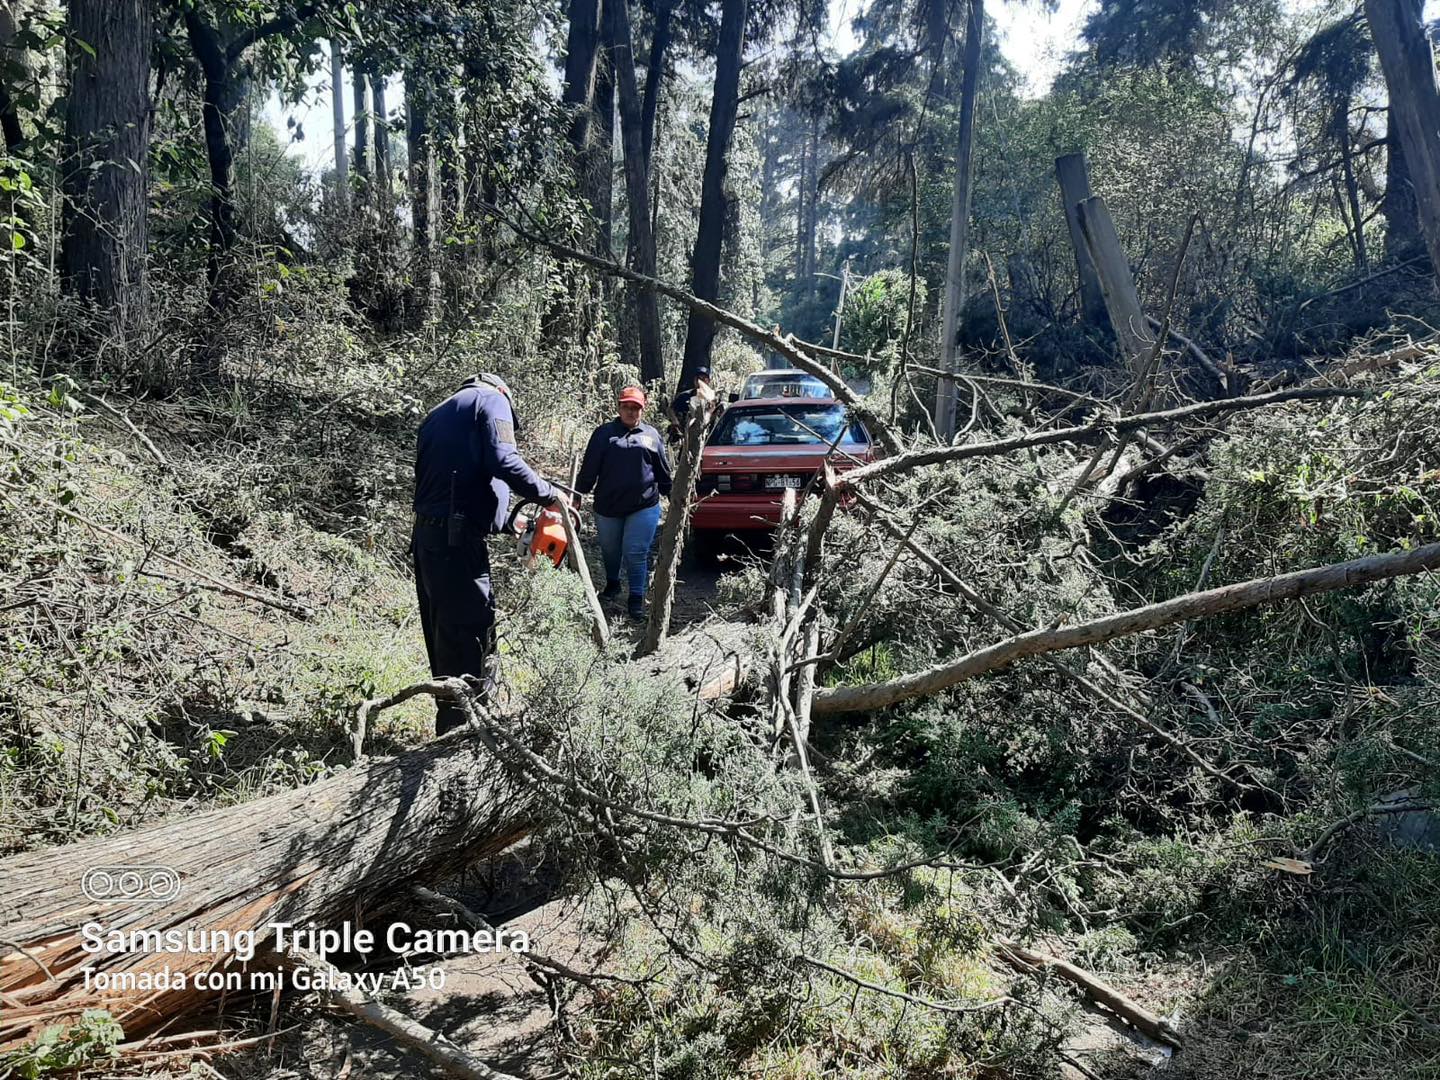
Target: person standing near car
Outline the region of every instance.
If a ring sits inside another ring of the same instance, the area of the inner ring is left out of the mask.
[[[642,389],[631,385],[620,392],[617,418],[597,427],[589,439],[574,490],[582,496],[594,492],[593,505],[606,576],[602,598],[613,599],[620,594],[622,561],[629,590],[628,613],[632,619],[644,619],[649,555],[660,518],[660,497],[670,495],[672,479],[669,461],[659,431],[640,420],[647,399]]]
[[[457,392],[430,411],[419,428],[415,465],[414,525],[411,542],[421,623],[431,670],[434,677],[469,676],[480,681],[487,694],[497,681],[495,659],[495,606],[485,537],[503,529],[512,488],[524,498],[566,511],[567,498],[539,476],[520,455],[515,442],[519,424],[512,408],[509,388],[500,377],[486,373],[468,379]],[[455,701],[438,701],[436,735],[465,724],[466,712]]]

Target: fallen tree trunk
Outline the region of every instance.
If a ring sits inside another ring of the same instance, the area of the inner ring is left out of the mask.
[[[86,1008],[108,1008],[132,1036],[214,996],[219,987],[193,985],[196,978],[242,971],[250,950],[234,940],[235,933],[252,934],[256,956],[275,940],[274,923],[323,928],[357,917],[357,903],[452,872],[522,840],[534,827],[535,785],[511,778],[481,732],[465,728],[398,757],[367,762],[307,787],[142,830],[0,859],[0,1050],[28,1040],[47,1025],[75,1017]],[[636,678],[665,678],[702,701],[732,694],[754,664],[750,628],[718,623],[676,636],[659,653],[633,665]],[[96,934],[174,930],[183,951],[98,951]],[[93,874],[108,867],[112,895],[120,896],[124,868],[143,868],[129,899],[106,900]],[[102,977],[151,975],[151,982],[140,986],[102,985]],[[392,696],[389,702],[436,691],[438,684],[423,684]],[[170,987],[152,985],[162,968],[172,973]],[[160,882],[159,899],[148,894],[151,880]],[[104,929],[87,936],[81,929],[93,922]],[[361,707],[367,719],[384,701]],[[216,942],[216,931],[229,932],[229,941]]]
[[[816,693],[813,708],[815,716],[876,709],[918,696],[932,694],[984,673],[1000,669],[1020,659],[1090,645],[1200,617],[1214,615],[1440,568],[1440,542],[1409,550],[1378,555],[1265,579],[1258,579],[1194,593],[1063,628],[1030,631],[977,650],[948,663],[882,683],[823,690]]]
[[[107,1008],[133,1034],[207,997],[210,989],[194,987],[195,978],[219,970],[238,953],[233,935],[244,930],[259,948],[274,939],[273,923],[325,926],[355,912],[357,900],[453,869],[511,845],[529,831],[533,803],[494,761],[478,732],[460,731],[404,755],[359,767],[307,787],[236,806],[221,808],[141,831],[11,857],[0,864],[0,941],[9,946],[0,957],[0,992],[7,1004],[0,1018],[0,1049],[36,1034],[39,1028],[91,1008]],[[175,931],[184,951],[98,952],[81,928],[93,922],[108,932]],[[184,987],[100,989],[96,977],[159,972],[186,976]],[[111,895],[139,892],[135,899],[108,900],[96,868],[108,868]],[[121,868],[143,868],[138,879],[124,881]],[[209,937],[213,931],[229,931],[229,943]],[[208,940],[184,938],[187,931],[203,932]]]

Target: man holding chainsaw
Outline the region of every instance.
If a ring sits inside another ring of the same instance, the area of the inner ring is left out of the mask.
[[[471,676],[482,681],[486,692],[494,688],[495,606],[485,537],[504,528],[512,488],[524,498],[568,512],[567,498],[537,474],[520,455],[515,442],[518,428],[507,385],[497,376],[487,373],[468,379],[456,393],[429,412],[419,429],[415,467],[414,523],[412,549],[422,629],[433,676]],[[456,702],[440,701],[435,730],[438,736],[465,723],[465,712]]]

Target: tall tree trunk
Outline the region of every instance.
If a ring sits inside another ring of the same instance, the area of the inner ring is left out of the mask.
[[[644,94],[641,113],[642,148],[647,177],[651,166],[656,118],[670,39],[675,0],[662,0],[655,14],[655,27],[648,56]]]
[[[1405,155],[1396,117],[1396,110],[1392,109],[1388,111],[1386,134],[1386,183],[1383,204],[1386,226],[1385,248],[1387,257],[1397,261],[1412,258],[1424,250],[1414,185]]]
[[[348,212],[349,196],[349,177],[345,127],[342,48],[338,40],[332,39],[330,43],[331,53],[331,64],[333,143],[335,154],[335,169],[336,203],[342,216]]]
[[[567,137],[578,160],[588,145],[593,114],[591,106],[594,96],[601,35],[600,18],[600,0],[570,0],[562,102],[572,110],[570,126]]]
[[[809,167],[806,196],[806,216],[804,230],[804,276],[807,292],[813,291],[816,285],[818,216],[819,199],[820,121],[819,116],[811,116],[808,150]]]
[[[1436,88],[1434,55],[1422,23],[1419,0],[1365,0],[1365,9],[1388,88],[1390,107],[1397,119],[1405,160],[1411,173],[1419,215],[1433,271],[1440,275],[1440,92]]]
[[[12,42],[19,28],[18,24],[23,0],[0,0],[0,64],[7,64],[17,69],[22,79],[29,74],[24,50],[13,46]],[[3,137],[5,149],[12,154],[17,153],[25,141],[16,105],[12,99],[4,82],[0,80],[0,133]]]
[[[393,199],[393,187],[391,171],[390,133],[388,111],[385,94],[385,75],[375,75],[372,80],[372,91],[374,106],[375,177],[378,201],[383,214],[387,213]]]
[[[370,108],[368,94],[368,75],[358,64],[352,68],[352,89],[354,124],[353,168],[356,180],[356,199],[357,209],[367,207],[370,197]]]
[[[697,236],[692,258],[692,291],[695,296],[713,303],[718,301],[725,216],[724,191],[728,152],[738,112],[740,74],[747,0],[722,0],[722,17],[717,50],[717,63],[709,125]],[[693,310],[689,314],[683,363],[679,384],[681,388],[693,385],[696,369],[709,367],[715,330],[713,322]]]
[[[1341,151],[1342,170],[1349,215],[1352,223],[1352,243],[1357,267],[1362,273],[1368,270],[1368,255],[1364,234],[1364,220],[1359,198],[1358,186],[1353,163],[1353,149],[1349,127],[1349,102],[1348,97],[1335,120]]]
[[[596,249],[598,254],[610,257],[613,232],[614,199],[613,195],[614,151],[613,145],[616,116],[616,81],[612,56],[604,49],[597,64],[596,90],[593,102],[594,115],[590,150],[587,163],[591,201],[597,221]],[[611,281],[607,276],[601,285],[608,291]],[[626,0],[611,0],[616,7]]]
[[[795,246],[795,274],[797,291],[803,292],[807,284],[807,238],[809,179],[809,142],[808,137],[802,141],[800,149],[800,172],[797,189],[797,200]]]
[[[69,37],[67,56],[71,74],[66,113],[66,164],[63,185],[65,195],[61,269],[63,287],[68,294],[87,300],[112,313],[113,326],[124,338],[143,327],[147,313],[146,279],[148,174],[146,167],[150,121],[149,81],[152,14],[149,0],[70,0],[67,10]]]
[[[974,119],[978,85],[984,15],[983,0],[970,0],[965,43],[958,145],[956,156],[954,193],[942,321],[941,368],[948,373],[958,370],[958,340],[961,309],[964,302],[971,191],[971,164],[974,136]],[[955,435],[956,387],[954,379],[942,377],[937,388],[935,419],[936,431],[942,441],[948,443]]]
[[[220,33],[202,20],[196,11],[188,10],[185,15],[188,36],[204,77],[202,116],[211,184],[210,241],[208,274],[211,306],[224,307],[228,291],[225,280],[230,256],[237,236],[236,215],[233,185],[235,146],[234,134],[244,137],[244,132],[233,132],[232,127],[244,98],[244,82],[237,75]]]
[[[405,96],[407,119],[408,186],[413,227],[412,270],[413,321],[422,325],[432,317],[437,287],[434,258],[435,240],[433,209],[433,150],[430,123],[431,82],[428,74],[417,65],[405,71]]]
[[[1076,262],[1082,321],[1101,331],[1110,329],[1103,293],[1094,262],[1090,255],[1079,220],[1078,205],[1092,196],[1086,159],[1083,151],[1056,158],[1056,174]]]
[[[610,0],[606,7],[607,32],[618,92],[630,239],[629,249],[633,270],[649,278],[656,277],[656,248],[651,226],[647,160],[643,135],[644,115],[637,88],[633,51],[633,41],[626,0]],[[664,368],[658,299],[653,289],[632,287],[640,354],[641,378],[647,382],[664,380]]]

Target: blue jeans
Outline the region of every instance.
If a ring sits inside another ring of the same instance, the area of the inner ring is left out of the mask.
[[[648,573],[648,560],[660,519],[660,507],[658,503],[654,506],[620,517],[612,517],[596,514],[595,519],[606,575],[607,582],[619,582],[622,556],[626,566],[630,597],[643,598],[646,593]]]

